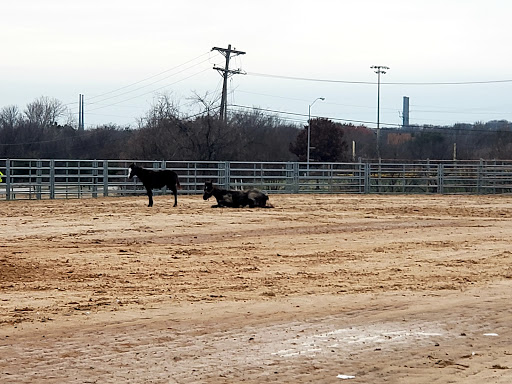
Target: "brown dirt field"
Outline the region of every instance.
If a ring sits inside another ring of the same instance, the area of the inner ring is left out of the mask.
[[[146,208],[147,197],[0,202],[0,383],[342,383],[512,383],[512,313],[510,296],[512,287],[512,196],[489,196],[270,195],[274,209],[213,209],[198,196],[179,196],[178,207],[172,209],[170,196],[156,196],[154,208]]]

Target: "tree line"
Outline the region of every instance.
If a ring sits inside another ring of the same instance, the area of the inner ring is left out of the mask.
[[[284,121],[277,116],[265,113],[255,109],[247,112],[231,112],[225,122],[220,120],[212,103],[203,98],[195,98],[201,113],[191,116],[185,115],[168,96],[163,95],[137,122],[137,127],[122,127],[112,124],[101,125],[91,129],[79,130],[73,116],[62,103],[55,99],[42,97],[29,104],[21,111],[16,105],[0,108],[0,158],[110,159],[211,161],[218,160],[243,161],[307,161],[308,130],[310,134],[310,161],[329,162],[344,162],[373,159],[377,158],[377,146],[382,159],[405,160],[439,160],[512,159],[512,123],[504,120],[447,126],[413,126],[397,128],[382,128],[377,136],[376,130],[362,125],[343,124],[324,118],[314,118],[306,126]]]

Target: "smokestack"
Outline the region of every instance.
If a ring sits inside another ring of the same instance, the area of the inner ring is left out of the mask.
[[[84,129],[84,96],[83,94],[79,94],[79,110],[78,114],[79,119],[78,128],[79,131],[83,131]]]
[[[409,97],[405,96],[403,98],[403,122],[402,127],[405,128],[409,126]]]

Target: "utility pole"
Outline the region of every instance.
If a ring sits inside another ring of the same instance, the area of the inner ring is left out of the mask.
[[[215,47],[212,48],[212,51],[215,50],[219,52],[224,56],[226,60],[224,69],[216,66],[212,67],[219,72],[223,77],[223,85],[221,101],[220,112],[220,120],[225,122],[227,113],[227,81],[229,77],[235,74],[239,74],[243,73],[240,69],[234,70],[229,70],[229,62],[231,56],[242,55],[246,53],[244,52],[235,50],[235,49],[231,50],[231,44],[229,44],[227,49],[223,48]]]
[[[373,68],[378,75],[378,88],[377,109],[377,156],[380,160],[380,105],[380,80],[381,74],[385,74],[389,67],[383,66],[371,66],[371,70]]]

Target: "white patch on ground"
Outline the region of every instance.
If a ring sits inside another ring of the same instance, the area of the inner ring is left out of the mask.
[[[310,335],[302,335],[288,341],[277,351],[271,354],[286,358],[301,356],[316,356],[317,354],[333,352],[334,350],[341,352],[354,353],[355,351],[379,348],[390,348],[397,345],[404,344],[425,342],[435,337],[439,338],[444,337],[445,333],[439,326],[431,324],[410,324],[406,325],[398,323],[383,323],[360,327],[353,327],[337,329],[331,331]]]

